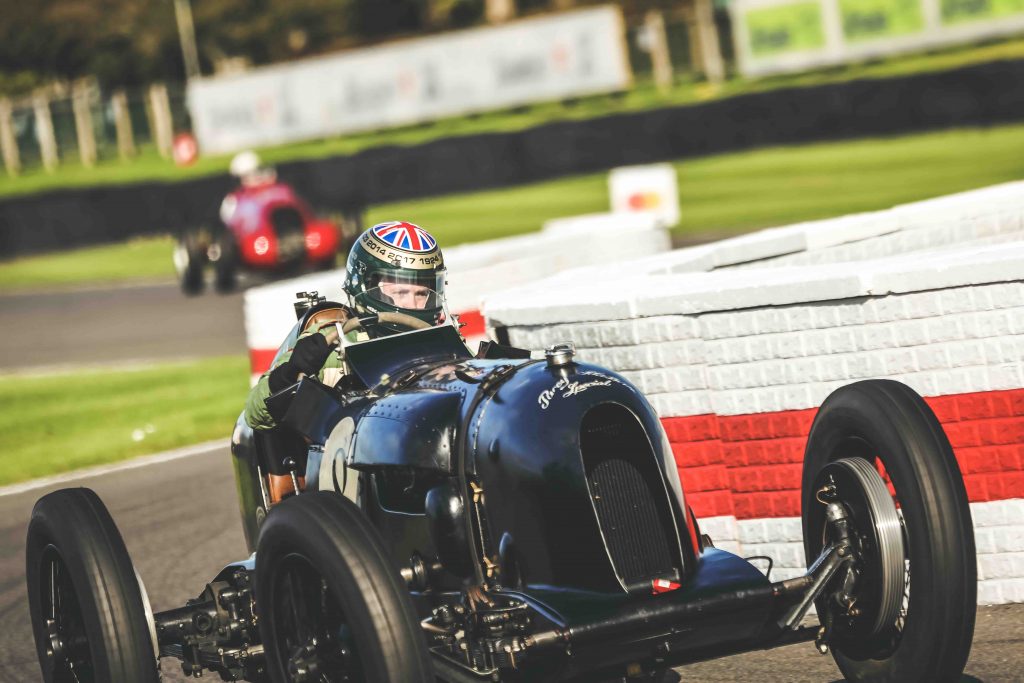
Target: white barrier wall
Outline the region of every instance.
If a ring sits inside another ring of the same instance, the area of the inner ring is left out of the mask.
[[[670,237],[660,219],[654,214],[637,212],[624,214],[597,214],[549,221],[540,232],[446,248],[442,246],[448,273],[447,297],[450,310],[466,325],[461,331],[471,344],[486,337],[479,306],[484,296],[508,288],[543,279],[560,272],[581,266],[612,263],[623,258],[629,259],[663,253],[670,249]],[[276,350],[295,322],[293,302],[298,291],[317,291],[331,300],[346,301],[342,288],[344,270],[312,274],[247,290],[244,301],[247,342],[254,379],[268,368]]]
[[[1014,183],[895,208],[889,211],[787,227],[602,268],[584,268],[488,297],[483,308],[489,326],[507,326],[512,343],[534,350],[565,339],[576,341],[581,358],[609,366],[638,384],[661,415],[674,447],[689,501],[718,545],[747,555],[766,554],[776,558],[776,577],[792,576],[803,571],[799,516],[799,487],[804,443],[817,406],[835,388],[864,378],[890,378],[905,382],[924,395],[943,424],[961,464],[974,516],[979,563],[979,602],[1024,602],[1024,242],[1021,238],[1024,184]],[[864,254],[885,255],[871,260],[852,260]]]

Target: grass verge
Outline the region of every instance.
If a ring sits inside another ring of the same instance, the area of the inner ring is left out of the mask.
[[[248,392],[249,361],[241,355],[189,362],[161,364],[146,369],[117,371],[102,369],[50,376],[0,376],[0,485],[122,460],[130,457],[188,445],[220,437],[228,438]]]
[[[773,148],[677,162],[682,219],[675,231],[678,236],[741,231],[863,211],[883,209],[897,204],[1024,178],[1024,124],[985,129],[968,129],[899,137]],[[372,206],[366,217],[367,224],[399,218],[418,222],[429,228],[444,246],[483,240],[538,230],[547,218],[609,210],[606,172],[502,189]],[[0,291],[45,285],[81,284],[174,276],[170,237],[21,259],[0,264]]]
[[[550,102],[512,109],[443,119],[418,125],[352,134],[321,140],[313,140],[266,148],[260,152],[271,163],[345,155],[380,145],[413,145],[444,137],[482,133],[514,131],[555,121],[578,120],[625,112],[633,112],[687,104],[788,87],[804,87],[862,79],[876,79],[947,70],[994,61],[1024,59],[1024,38],[1016,37],[979,45],[952,47],[930,52],[845,65],[811,72],[758,79],[733,78],[718,87],[683,76],[669,91],[661,92],[648,79],[640,78],[636,86],[624,93],[596,96],[561,102]],[[52,174],[39,167],[28,168],[16,179],[0,175],[0,196],[24,194],[68,187],[83,187],[153,180],[171,181],[226,172],[230,156],[203,157],[193,166],[180,168],[158,155],[153,147],[143,147],[135,159],[128,161],[113,158],[102,160],[95,168],[86,168],[70,158]]]
[[[682,220],[674,232],[681,236],[706,232],[741,231],[863,211],[885,209],[893,205],[1024,178],[1024,124],[987,129],[969,129],[900,137],[773,148],[677,162]],[[427,225],[443,245],[494,238],[539,229],[546,218],[609,210],[606,172],[507,189],[395,203],[371,208],[366,219],[368,224],[400,217]]]
[[[175,274],[172,259],[174,241],[169,235],[143,238],[136,238],[124,243],[96,246],[43,255],[20,258],[0,264],[0,291],[41,286],[71,286],[144,280],[173,278]]]

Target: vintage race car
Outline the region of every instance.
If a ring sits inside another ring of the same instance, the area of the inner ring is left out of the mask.
[[[213,268],[215,289],[224,293],[234,289],[240,269],[270,273],[277,271],[292,272],[299,267],[334,268],[337,253],[343,248],[342,226],[330,221],[318,219],[307,205],[289,185],[279,181],[251,187],[243,187],[229,194],[223,201],[218,219],[210,221],[211,226],[187,230],[180,236],[173,257],[182,292],[190,295],[199,293],[205,288],[204,271],[208,263]]]
[[[296,308],[302,314],[283,349],[305,328],[335,324],[340,335],[379,322],[408,326],[408,332],[341,346],[352,373],[332,388],[307,377],[269,400],[284,412],[282,426],[254,433],[240,418],[231,441],[243,525],[251,556],[227,566],[187,605],[154,614],[113,521],[96,495],[84,489],[58,491],[39,499],[30,522],[27,555],[32,625],[46,681],[156,682],[158,657],[176,657],[190,676],[210,669],[226,680],[416,682],[668,680],[672,668],[693,661],[807,640],[832,656],[850,681],[958,681],[970,651],[976,606],[976,570],[972,524],[962,478],[947,439],[927,404],[904,384],[865,380],[836,390],[820,407],[807,442],[801,489],[807,574],[777,581],[760,564],[715,547],[690,510],[666,434],[651,404],[627,379],[579,359],[570,343],[553,346],[540,358],[493,343],[471,356],[452,318],[437,328],[396,313],[361,319],[314,296]]]

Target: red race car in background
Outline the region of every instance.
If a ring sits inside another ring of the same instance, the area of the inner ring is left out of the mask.
[[[232,160],[230,170],[240,181],[240,187],[226,196],[221,205],[219,219],[212,228],[205,227],[186,231],[176,246],[174,260],[182,291],[190,295],[199,294],[205,287],[204,271],[208,262],[213,268],[215,289],[221,293],[235,289],[239,270],[293,273],[304,267],[323,269],[333,268],[342,242],[339,226],[330,221],[317,219],[308,206],[289,185],[278,181],[274,170],[261,164],[255,152],[242,152]]]

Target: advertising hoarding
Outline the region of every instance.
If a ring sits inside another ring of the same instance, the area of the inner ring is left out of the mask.
[[[500,26],[455,32],[256,69],[237,75],[195,79],[189,83],[188,102],[194,129],[203,153],[225,153],[246,148],[422,122],[442,117],[626,89],[632,78],[625,46],[621,12],[615,6],[602,7],[518,21]]]
[[[757,76],[813,69],[919,50],[930,49],[1024,32],[1024,0],[733,0],[729,6],[733,22],[734,42],[740,70],[745,76]]]

